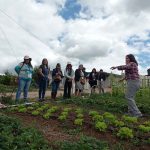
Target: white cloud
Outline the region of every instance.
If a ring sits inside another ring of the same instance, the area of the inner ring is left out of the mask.
[[[48,58],[51,69],[55,66],[57,62],[61,62],[63,69],[69,60],[74,64],[74,69],[78,67],[79,62],[84,64],[88,71],[95,67],[99,70],[101,68],[109,72],[111,65],[117,65],[124,64],[124,56],[129,53],[139,54],[143,51],[149,52],[149,48],[145,47],[144,43],[138,42],[130,48],[126,42],[131,36],[136,35],[143,41],[149,39],[148,32],[150,29],[150,17],[149,19],[150,11],[150,1],[146,0],[112,0],[78,0],[78,3],[81,4],[81,10],[77,19],[65,20],[59,15],[58,11],[65,6],[65,0],[21,0],[17,1],[9,0],[0,0],[0,54],[3,62],[6,62],[1,65],[0,72],[1,74],[8,66],[8,69],[14,68],[14,66],[22,60],[24,55],[29,55],[32,57],[34,65],[39,65],[44,57]],[[141,73],[146,75],[146,68],[139,66]],[[19,26],[6,15],[7,14],[16,21],[21,26]],[[12,47],[9,46],[8,39]],[[6,14],[3,14],[2,9]],[[38,39],[34,38],[38,36]]]

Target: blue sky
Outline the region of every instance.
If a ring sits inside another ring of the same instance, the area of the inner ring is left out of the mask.
[[[121,0],[65,0],[21,0],[17,1],[7,0],[0,0],[0,54],[2,59],[5,63],[1,64],[0,73],[3,73],[7,69],[12,71],[16,64],[22,61],[24,55],[28,55],[32,58],[34,67],[40,65],[42,59],[46,57],[49,61],[50,68],[54,68],[57,62],[62,63],[62,68],[65,68],[65,66],[68,61],[72,62],[73,68],[76,69],[80,62],[90,71],[95,67],[97,70],[102,69],[108,72],[111,72],[110,67],[124,64],[125,60],[125,55],[132,53],[136,56],[139,63],[139,68],[140,74],[146,74],[149,67],[150,69],[150,16],[150,1],[144,0],[125,0],[127,1]],[[121,72],[114,71],[114,73],[119,73]]]
[[[81,9],[81,5],[79,3],[78,4],[76,0],[67,0],[65,3],[64,7],[60,10],[59,15],[61,15],[65,20],[74,19],[78,18],[79,13]]]

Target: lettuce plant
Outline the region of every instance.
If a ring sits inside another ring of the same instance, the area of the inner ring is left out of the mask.
[[[61,115],[57,118],[62,121],[63,121],[67,119],[67,116],[65,115]]]
[[[98,122],[99,121],[103,121],[104,117],[103,119],[103,116],[98,114],[98,115],[93,116],[92,119],[94,121]]]
[[[36,110],[35,109],[32,113],[32,115],[36,115],[35,116],[40,114],[40,112]]]
[[[22,113],[27,112],[27,108],[21,108],[17,110],[19,111],[17,112],[24,112]]]
[[[80,113],[78,115],[77,113],[77,118],[83,118],[84,115]]]
[[[132,117],[124,115],[122,116],[124,117],[122,117],[125,122],[130,123],[137,123],[137,117]]]
[[[112,114],[108,112],[105,112],[103,115],[105,120],[107,121],[105,122],[114,123],[116,119],[116,118],[117,117]]]
[[[122,139],[126,139],[135,137],[133,135],[133,130],[126,127],[122,127],[122,129],[121,127],[117,134],[117,136],[121,138]]]
[[[31,107],[27,107],[27,110],[31,111],[34,110],[34,107],[30,106]]]
[[[71,111],[71,108],[63,108],[65,109],[62,111],[67,112]]]
[[[97,123],[96,121],[95,128],[98,129],[98,130],[103,132],[106,131],[107,127],[107,126],[105,122],[102,122],[98,121]]]
[[[83,123],[83,119],[78,118],[74,120],[74,124],[77,125],[82,126]]]
[[[52,114],[47,112],[47,113],[43,115],[43,118],[48,119],[49,119],[49,118]]]
[[[77,108],[75,112],[75,113],[79,114],[77,113],[82,113],[84,111],[80,108]]]
[[[98,111],[89,111],[89,115],[93,117],[97,115],[99,115]]]
[[[113,124],[117,127],[123,127],[125,125],[123,121],[115,120]]]
[[[58,110],[58,106],[52,106],[51,108],[47,110],[47,112],[52,113],[56,112]]]
[[[149,131],[150,133],[150,126],[139,125],[139,127],[138,127],[140,131],[148,133]]]
[[[41,107],[43,110],[48,109],[50,105],[49,104],[45,104],[42,106]]]
[[[150,127],[150,121],[145,121],[143,124]]]

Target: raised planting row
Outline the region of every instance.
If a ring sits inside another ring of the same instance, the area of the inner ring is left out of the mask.
[[[100,113],[98,111],[92,110],[88,111],[81,108],[64,107],[64,106],[48,104],[47,104],[36,103],[31,106],[20,105],[16,107],[11,108],[11,111],[22,113],[29,113],[34,116],[41,116],[45,119],[58,119],[58,121],[63,122],[69,121],[69,123],[74,125],[75,129],[76,128],[80,126],[81,128],[87,125],[88,124],[90,124],[92,128],[98,132],[102,133],[109,132],[115,135],[121,139],[139,139],[139,141],[144,141],[144,143],[150,143],[150,120],[144,121],[135,117],[132,117],[124,115],[120,117],[108,112]]]

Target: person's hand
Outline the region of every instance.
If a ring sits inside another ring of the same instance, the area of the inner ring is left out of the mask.
[[[109,68],[113,70],[117,68],[118,67],[116,67],[112,66],[114,67]]]

